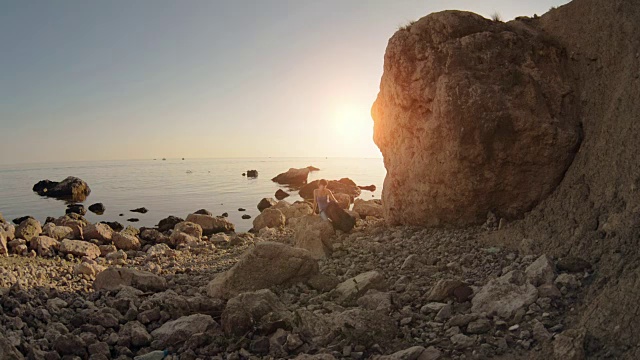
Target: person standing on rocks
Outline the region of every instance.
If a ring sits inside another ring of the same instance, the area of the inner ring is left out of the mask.
[[[326,210],[330,201],[338,202],[333,194],[327,187],[328,183],[326,179],[321,179],[318,183],[318,188],[314,190],[314,195],[313,208],[313,214],[315,214],[317,205],[319,213],[323,220],[328,220],[328,215],[327,217]]]

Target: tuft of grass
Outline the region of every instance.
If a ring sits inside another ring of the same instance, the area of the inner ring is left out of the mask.
[[[502,22],[502,16],[496,10],[495,12],[491,14],[491,19],[494,21],[498,22]]]
[[[556,10],[557,8],[557,6],[551,6],[549,10],[550,11]]]
[[[399,30],[406,30],[408,31],[411,27],[417,21],[413,20],[411,21],[410,21],[404,25],[399,26]]]

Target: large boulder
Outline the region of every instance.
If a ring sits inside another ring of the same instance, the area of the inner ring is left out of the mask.
[[[139,250],[141,246],[140,240],[136,236],[127,233],[119,232],[114,232],[112,235],[112,239],[113,243],[118,249],[125,250]]]
[[[277,183],[289,185],[301,185],[306,184],[307,180],[310,170],[307,168],[302,168],[298,169],[294,168],[291,168],[286,172],[278,175],[271,180]]]
[[[275,199],[271,198],[264,198],[258,203],[257,207],[260,212],[261,212],[265,209],[273,206],[277,204],[277,202]]]
[[[87,257],[91,259],[94,259],[100,256],[101,254],[100,248],[96,245],[92,243],[86,241],[78,240],[73,240],[65,239],[60,242],[59,247],[59,251],[64,254],[71,254],[78,257]]]
[[[288,224],[291,219],[301,217],[312,214],[311,205],[305,202],[298,202],[291,204],[286,201],[282,200],[272,207],[272,208],[280,210],[285,217],[285,222]]]
[[[472,312],[494,314],[504,319],[510,319],[518,310],[530,305],[536,301],[538,297],[538,290],[526,279],[526,275],[520,271],[514,270],[498,278],[492,280],[481,288],[472,300]]]
[[[180,232],[185,233],[197,239],[198,240],[202,237],[203,233],[203,230],[201,226],[195,223],[189,222],[190,221],[186,221],[184,222],[178,223],[174,228],[174,232]]]
[[[217,324],[210,315],[200,314],[193,314],[188,316],[184,316],[174,320],[165,323],[160,327],[152,331],[151,334],[154,340],[159,342],[159,345],[164,347],[173,346],[183,343],[196,334],[205,332],[208,328],[217,326]]]
[[[243,292],[263,289],[278,285],[290,285],[307,280],[319,272],[319,264],[307,250],[292,247],[284,244],[272,242],[262,242],[255,245],[255,247],[245,253],[239,261],[229,270],[216,276],[208,285],[207,292],[212,297],[228,299]]]
[[[383,218],[383,207],[380,200],[371,200],[355,199],[353,209],[357,213],[358,213],[360,217],[365,218],[368,216],[371,216],[377,218]]]
[[[0,234],[4,235],[7,241],[12,241],[15,237],[15,230],[16,230],[14,225],[8,222],[3,222],[5,223],[0,223]]]
[[[4,333],[0,331],[0,359],[5,360],[23,360],[24,356],[15,348],[10,340],[6,338]]]
[[[103,290],[113,291],[118,290],[124,286],[130,286],[143,291],[147,291],[158,292],[166,290],[167,286],[167,282],[165,278],[159,276],[149,272],[127,268],[118,268],[110,267],[98,274],[93,284],[93,286],[96,291]]]
[[[332,238],[336,233],[330,222],[323,220],[320,216],[308,215],[307,216],[296,218],[291,223],[294,233],[295,246],[309,251],[314,258],[321,259],[325,258],[331,254],[332,246]]]
[[[91,204],[88,208],[88,210],[98,215],[101,215],[106,211],[106,207],[101,203],[93,203],[95,204]]]
[[[23,239],[29,241],[33,238],[41,234],[42,230],[40,222],[32,218],[28,218],[21,222],[18,226],[15,231],[15,237]]]
[[[60,182],[45,180],[40,181],[33,186],[33,191],[37,192],[40,196],[45,196],[74,201],[75,202],[80,202],[84,201],[91,191],[87,183],[80,179],[79,178],[70,176]]]
[[[73,239],[75,235],[75,231],[71,227],[65,226],[57,226],[51,222],[46,224],[42,228],[42,233],[49,237],[59,240],[68,239]]]
[[[361,193],[361,191],[350,178],[343,178],[339,180],[329,180],[327,185],[327,189],[331,190],[334,194],[345,194],[353,198],[358,197]],[[313,191],[318,188],[319,180],[315,180],[300,188],[299,194],[303,199],[308,200],[313,200]]]
[[[30,248],[35,251],[38,256],[47,257],[51,257],[55,256],[55,251],[59,250],[60,245],[60,241],[54,238],[46,236],[37,236],[30,241]]]
[[[253,223],[253,230],[258,231],[262,229],[267,227],[272,228],[276,228],[283,227],[286,222],[286,218],[281,210],[271,207],[262,211],[259,215],[254,218]]]
[[[95,239],[101,242],[110,243],[112,240],[114,232],[110,226],[104,223],[97,223],[95,224],[89,224],[83,228],[83,235],[85,239],[90,240]]]
[[[336,298],[336,302],[343,305],[354,305],[358,298],[366,293],[369,289],[384,290],[387,286],[383,276],[378,271],[367,271],[369,272],[362,273],[339,284],[337,286],[333,291],[332,295]]]
[[[83,217],[77,214],[68,214],[64,216],[54,219],[53,222],[56,226],[65,226],[70,228],[74,230],[74,235],[73,235],[75,239],[83,239],[84,237],[83,232],[84,228],[89,224]]]
[[[183,221],[184,221],[184,219],[174,216],[168,216],[168,217],[161,220],[159,222],[157,225],[158,230],[161,232],[165,232],[171,230],[175,227],[175,225]]]
[[[275,321],[290,325],[293,320],[293,315],[284,305],[274,293],[267,289],[263,289],[253,292],[249,292],[240,294],[230,299],[227,303],[221,317],[222,328],[227,335],[241,336],[247,332],[263,326],[268,327]]]
[[[230,221],[223,217],[217,217],[201,214],[189,214],[186,219],[186,221],[191,222],[197,224],[201,226],[203,235],[209,236],[215,233],[223,232],[227,233],[235,231],[235,226]]]
[[[388,42],[380,91],[372,109],[374,121],[374,140],[382,152],[387,171],[382,194],[385,218],[389,223],[434,226],[447,224],[462,225],[483,222],[491,210],[499,217],[514,218],[531,209],[556,188],[573,159],[581,139],[579,120],[572,106],[572,98],[565,51],[539,31],[521,22],[516,24],[493,21],[469,12],[446,11],[429,15],[398,31]]]

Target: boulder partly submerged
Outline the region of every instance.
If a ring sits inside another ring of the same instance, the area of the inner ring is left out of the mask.
[[[302,168],[298,169],[294,168],[290,168],[287,172],[282,173],[271,179],[275,182],[279,184],[297,186],[302,185],[307,183],[308,176],[311,171],[307,168]]]
[[[32,190],[42,196],[52,197],[60,199],[76,201],[80,202],[85,200],[91,192],[91,190],[87,183],[79,178],[70,176],[60,182],[45,180],[40,181],[33,186]]]
[[[228,299],[243,292],[252,291],[268,288],[277,285],[292,285],[299,282],[304,282],[314,275],[319,274],[319,264],[309,251],[274,242],[261,242],[244,254],[240,260],[229,270],[216,276],[207,286],[207,294],[212,297]]]

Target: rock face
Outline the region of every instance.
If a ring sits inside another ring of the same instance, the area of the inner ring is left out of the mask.
[[[277,183],[289,185],[301,185],[306,184],[307,180],[310,170],[307,168],[302,168],[298,169],[294,168],[291,168],[286,172],[278,175],[271,180]]]
[[[70,176],[60,182],[45,180],[40,181],[33,186],[33,191],[37,192],[39,195],[63,199],[68,199],[79,202],[84,201],[91,191],[87,183],[80,179],[79,178]]]
[[[202,229],[202,234],[208,236],[215,233],[224,232],[226,233],[235,231],[235,226],[230,221],[223,217],[216,217],[207,215],[197,214],[189,214],[185,220],[199,225]]]
[[[229,270],[220,274],[209,283],[207,290],[209,296],[219,298],[229,298],[243,292],[263,289],[276,285],[289,285],[308,280],[312,276],[318,273],[319,269],[317,262],[308,251],[302,249],[294,248],[284,244],[272,242],[261,242],[249,251]]]
[[[436,226],[448,224],[463,225],[484,222],[487,212],[492,211],[499,217],[512,218],[523,214],[549,195],[557,186],[574,157],[581,139],[581,134],[573,103],[566,63],[566,55],[560,47],[523,23],[516,25],[492,21],[472,13],[456,11],[446,11],[426,16],[406,28],[401,29],[389,40],[379,94],[372,108],[374,123],[374,140],[382,152],[387,170],[382,196],[385,219],[391,224],[403,224]]]

